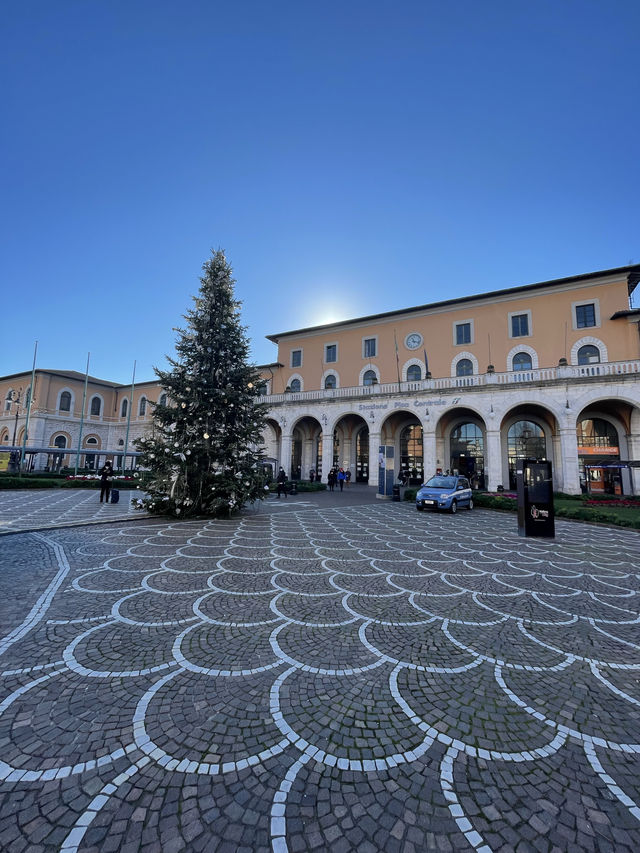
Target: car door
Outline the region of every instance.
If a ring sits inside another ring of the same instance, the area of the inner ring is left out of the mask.
[[[456,492],[457,492],[456,496],[458,503],[463,505],[468,506],[471,498],[471,494],[472,494],[469,482],[464,478],[459,478]]]

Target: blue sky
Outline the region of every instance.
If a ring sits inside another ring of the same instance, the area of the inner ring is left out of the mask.
[[[265,334],[640,261],[639,78],[637,52],[640,6],[635,0],[517,0],[264,2],[30,0],[4,5],[0,47],[0,80],[3,104],[0,261],[3,303],[0,345],[0,375],[31,368],[34,340],[38,340],[38,367],[84,370],[89,350],[92,375],[128,383],[136,359],[138,379],[153,379],[153,365],[164,366],[210,250],[223,247],[232,266],[256,363],[273,361],[277,352]]]

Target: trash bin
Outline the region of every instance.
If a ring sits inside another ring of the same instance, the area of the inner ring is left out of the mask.
[[[394,485],[393,488],[392,496],[392,500],[398,502],[401,500],[400,495],[400,486],[398,485]]]

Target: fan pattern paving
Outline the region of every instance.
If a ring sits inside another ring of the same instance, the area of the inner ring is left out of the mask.
[[[0,848],[13,851],[210,850],[513,850],[639,850],[640,839],[640,534],[559,522],[555,541],[519,539],[512,518],[481,511],[456,517],[417,514],[405,506],[376,504],[342,509],[277,508],[229,521],[162,523],[26,534],[3,541],[2,607],[14,629],[0,640]]]

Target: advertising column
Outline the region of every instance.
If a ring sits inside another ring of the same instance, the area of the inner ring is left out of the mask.
[[[391,445],[380,445],[378,453],[378,492],[377,497],[382,498],[391,498],[393,494],[393,488],[395,476],[395,448]]]
[[[519,536],[555,538],[552,471],[551,461],[538,461],[530,459],[519,459],[517,463],[516,476],[517,480],[518,532]]]

